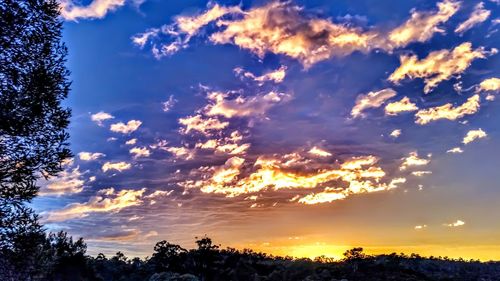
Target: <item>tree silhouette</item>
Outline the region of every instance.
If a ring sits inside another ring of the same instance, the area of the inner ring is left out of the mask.
[[[38,216],[24,204],[31,201],[38,191],[37,180],[41,177],[55,176],[62,168],[61,162],[71,156],[68,146],[68,134],[66,130],[69,122],[70,110],[61,106],[61,101],[67,97],[69,90],[68,71],[65,66],[67,50],[61,39],[62,22],[59,17],[59,8],[57,0],[1,0],[0,5],[0,165],[0,261],[4,270],[18,274],[31,271],[33,265],[28,263],[31,259],[28,254],[34,255],[39,252],[34,250],[40,248],[40,239],[43,234],[43,229],[37,222]],[[19,260],[28,262],[22,266],[17,264]],[[15,260],[16,256],[24,255],[22,259]]]

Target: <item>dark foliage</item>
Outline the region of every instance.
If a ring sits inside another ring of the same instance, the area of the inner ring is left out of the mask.
[[[151,258],[142,259],[136,258],[130,259],[120,252],[108,259],[103,253],[94,258],[85,255],[85,245],[81,239],[74,242],[63,232],[49,235],[45,244],[43,259],[45,263],[44,271],[31,280],[61,281],[66,280],[82,280],[137,281],[141,280],[158,281],[199,281],[204,280],[279,281],[283,280],[334,281],[371,280],[375,281],[390,280],[437,280],[441,281],[456,280],[464,281],[481,280],[487,281],[500,280],[500,263],[496,262],[482,263],[478,261],[453,260],[446,258],[425,258],[418,255],[410,255],[396,254],[373,256],[363,253],[363,248],[355,248],[346,252],[343,260],[335,261],[325,257],[320,257],[314,260],[306,259],[293,259],[289,257],[277,257],[248,250],[239,251],[231,248],[223,249],[213,244],[210,238],[204,237],[196,241],[198,248],[189,250],[163,240],[156,244]]]
[[[1,280],[22,280],[28,276],[33,276],[40,267],[41,260],[38,255],[44,246],[45,236],[35,213],[25,205],[38,193],[37,179],[52,176],[60,172],[62,161],[71,156],[67,143],[68,135],[66,131],[69,122],[70,110],[61,106],[61,102],[67,95],[69,90],[68,73],[65,64],[67,49],[61,41],[61,32],[62,24],[59,18],[59,8],[57,0],[0,0],[0,225],[0,274],[11,276]]]

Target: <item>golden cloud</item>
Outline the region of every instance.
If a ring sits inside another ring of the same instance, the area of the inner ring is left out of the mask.
[[[424,42],[428,40],[436,33],[444,33],[444,30],[438,26],[447,21],[457,12],[460,7],[460,2],[447,0],[437,3],[438,10],[434,12],[429,12],[413,11],[410,18],[405,23],[391,31],[388,36],[388,43],[396,47],[403,47],[413,42]]]
[[[239,76],[251,79],[255,81],[260,85],[262,85],[266,82],[270,81],[276,83],[281,83],[284,79],[286,75],[286,71],[287,67],[283,65],[280,68],[269,72],[267,72],[260,76],[257,76],[250,72],[243,70],[245,69],[239,68],[240,67],[234,69],[235,73]]]
[[[411,102],[409,98],[405,96],[401,100],[387,104],[385,108],[385,114],[393,116],[397,115],[402,112],[409,112],[418,110],[418,108],[415,104]]]
[[[441,82],[449,79],[462,73],[471,65],[472,61],[478,58],[485,58],[488,53],[495,53],[495,48],[491,52],[487,52],[482,46],[473,50],[471,42],[465,42],[451,50],[446,49],[430,52],[426,58],[419,60],[416,55],[402,55],[400,58],[400,65],[390,76],[388,80],[394,83],[397,83],[406,78],[414,79],[415,78],[423,78],[425,83],[424,92],[428,93]]]
[[[487,137],[487,133],[480,128],[476,130],[471,130],[467,132],[466,136],[464,137],[462,142],[463,144],[467,144],[472,142],[478,139],[481,139]]]
[[[99,213],[118,212],[124,208],[132,206],[136,206],[142,203],[141,199],[146,189],[144,188],[137,190],[128,190],[126,189],[117,191],[113,188],[109,188],[100,190],[85,203],[72,203],[65,206],[64,208],[44,213],[41,214],[46,216],[45,221],[50,222],[58,222],[72,219],[85,217],[92,213]]]
[[[480,98],[477,94],[468,98],[466,102],[459,106],[455,107],[450,103],[445,104],[441,106],[434,107],[426,109],[419,110],[415,115],[416,118],[415,123],[422,125],[441,119],[455,120],[463,117],[466,115],[470,115],[474,114],[479,110],[480,106]]]
[[[145,147],[134,147],[129,150],[129,153],[133,155],[134,158],[146,157],[150,156],[150,150]]]

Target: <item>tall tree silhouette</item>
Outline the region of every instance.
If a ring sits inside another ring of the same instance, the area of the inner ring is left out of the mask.
[[[42,228],[38,223],[36,214],[26,205],[38,192],[37,179],[56,175],[62,169],[61,162],[71,156],[68,146],[68,134],[66,130],[69,122],[70,110],[61,106],[61,101],[67,97],[70,85],[68,78],[69,73],[65,66],[67,50],[61,39],[62,23],[59,16],[59,8],[57,0],[0,0],[0,158],[0,259],[1,269],[14,268],[14,272],[29,270],[34,266],[25,264],[30,260],[29,255],[18,261],[12,257],[35,252],[44,236]],[[21,266],[16,262],[25,262]]]

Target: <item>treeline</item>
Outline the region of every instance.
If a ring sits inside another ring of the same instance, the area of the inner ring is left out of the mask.
[[[0,280],[76,281],[80,280],[99,281],[103,280],[110,281],[181,281],[239,280],[246,281],[267,280],[271,281],[285,280],[289,281],[300,280],[316,281],[355,280],[464,280],[480,280],[487,281],[500,280],[500,262],[483,263],[472,260],[468,261],[431,257],[426,258],[415,254],[410,255],[396,254],[372,256],[364,253],[362,248],[354,248],[344,253],[343,260],[335,260],[323,256],[315,259],[294,259],[290,257],[279,257],[248,250],[238,250],[231,248],[222,249],[219,245],[215,245],[209,237],[203,237],[196,240],[197,248],[188,250],[166,241],[159,241],[154,247],[152,256],[144,259],[127,257],[120,251],[110,258],[102,254],[93,257],[86,254],[86,245],[81,238],[75,241],[64,232],[54,234],[49,234],[42,243],[32,248],[30,253],[23,257],[14,252],[18,264],[12,264],[12,268],[1,267]],[[1,256],[8,256],[9,252],[3,252]],[[0,265],[6,264],[0,260]]]

